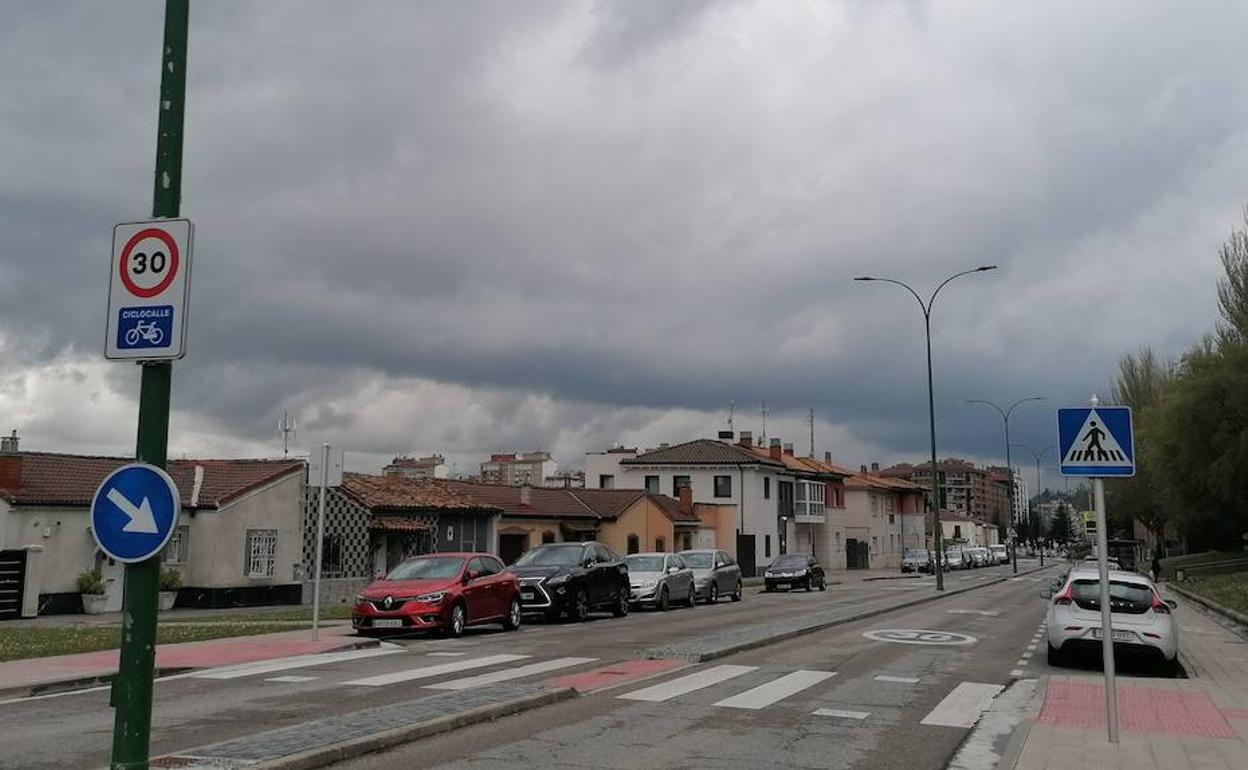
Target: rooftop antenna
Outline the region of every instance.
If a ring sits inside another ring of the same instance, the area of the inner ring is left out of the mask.
[[[283,442],[283,454],[284,458],[288,458],[289,448],[289,440],[297,434],[297,421],[293,420],[289,417],[288,412],[284,410],[282,418],[279,422],[278,427],[279,432],[282,436]]]
[[[734,430],[734,426],[735,400],[730,400],[730,406],[727,423],[729,432],[732,432]]]
[[[763,399],[761,407],[762,424],[761,437],[762,445],[767,445],[767,430],[766,423],[768,411],[765,399],[764,401]]]
[[[815,455],[815,413],[812,406],[809,410],[810,447],[810,454],[809,456],[813,458]]]

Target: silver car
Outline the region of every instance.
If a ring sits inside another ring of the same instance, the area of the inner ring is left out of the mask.
[[[711,604],[717,603],[719,597],[727,595],[735,602],[741,601],[743,595],[741,570],[738,564],[725,550],[687,550],[679,554],[693,571],[697,598]]]
[[[666,611],[673,602],[682,602],[691,607],[695,606],[696,596],[693,571],[678,554],[653,552],[634,554],[625,557],[630,583],[630,603],[636,605],[650,605],[661,611]]]

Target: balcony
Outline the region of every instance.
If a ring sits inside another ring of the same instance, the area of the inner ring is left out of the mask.
[[[813,502],[809,503],[799,502],[794,505],[793,518],[796,524],[822,524],[826,523],[825,505],[821,502]]]

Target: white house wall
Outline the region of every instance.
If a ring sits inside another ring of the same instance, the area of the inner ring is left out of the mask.
[[[297,581],[295,565],[301,562],[301,538],[300,523],[303,481],[301,475],[296,473],[249,494],[219,510],[204,510],[191,515],[183,514],[182,523],[189,523],[188,556],[183,572],[183,585],[203,588],[216,588],[289,584]],[[247,534],[249,529],[278,531],[274,576],[261,578],[246,576]]]
[[[97,548],[90,530],[87,507],[25,506],[10,507],[5,503],[0,503],[9,510],[4,518],[5,530],[0,538],[4,548],[20,548],[26,545],[43,545],[45,554],[39,593],[69,593],[77,591],[76,581],[78,574],[95,568]]]

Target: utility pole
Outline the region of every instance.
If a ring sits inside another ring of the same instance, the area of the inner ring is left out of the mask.
[[[730,400],[730,407],[728,417],[728,428],[729,432],[734,431],[734,422],[735,404],[735,400]]]
[[[762,446],[767,446],[767,429],[766,425],[768,410],[765,399],[763,400],[761,406],[762,427],[761,432],[761,438]]]
[[[152,698],[160,560],[158,555],[125,567],[119,671],[113,683],[113,702],[116,708],[110,768],[114,770],[148,770],[149,760]],[[154,218],[177,218],[180,213],[180,200],[189,10],[189,0],[166,0],[158,118],[158,129],[152,213]],[[171,396],[172,362],[143,362],[136,444],[136,459],[163,469],[167,463],[168,428]]]
[[[809,457],[814,458],[815,454],[815,414],[812,406],[809,410],[810,449]]]

